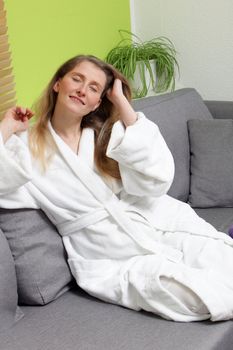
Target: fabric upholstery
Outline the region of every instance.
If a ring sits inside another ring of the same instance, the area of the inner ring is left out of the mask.
[[[191,156],[191,161],[190,165],[191,173],[191,178],[189,202],[194,207],[233,207],[233,124],[233,120],[228,119],[226,120],[190,120],[188,122]]]
[[[24,209],[12,210],[0,209],[0,227],[8,240],[11,251],[15,261],[19,300],[20,304],[37,305],[41,305],[46,304],[55,299],[69,289],[71,281],[73,279],[66,261],[66,256],[62,241],[56,229],[41,210]]]
[[[233,223],[233,208],[222,208],[216,207],[214,208],[196,208],[194,209],[197,213],[200,216],[205,220],[214,226],[217,230],[221,232],[228,233],[228,231],[230,227]]]
[[[183,201],[187,201],[189,193],[190,177],[189,171],[190,155],[187,125],[187,120],[192,119],[212,120],[213,118],[201,97],[194,89],[187,88],[187,89],[178,90],[174,92],[142,99],[136,100],[132,103],[136,110],[144,112],[147,117],[155,122],[159,126],[160,130],[166,141],[173,155],[175,162],[175,175],[173,183],[169,191],[169,194],[174,197]]]
[[[1,338],[1,345],[3,350],[42,350],[77,350],[149,350],[156,349],[167,350],[171,349],[178,350],[231,350],[233,342],[232,322],[230,321],[213,324],[208,321],[189,323],[184,323],[168,321],[146,312],[138,312],[100,301],[74,289],[66,293],[52,303],[42,307],[23,307],[25,316],[16,326],[13,330]]]
[[[221,119],[232,119],[233,117],[233,101],[224,101],[207,100],[205,103],[211,114],[214,118]]]
[[[24,315],[21,310],[18,306],[18,300],[17,289],[16,276],[14,262],[8,243],[4,235],[0,229],[0,332],[1,332],[9,328]]]

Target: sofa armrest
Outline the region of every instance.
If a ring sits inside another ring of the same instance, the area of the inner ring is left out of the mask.
[[[208,100],[204,101],[211,114],[212,114],[214,118],[219,119],[233,119],[233,101],[219,101],[211,100]]]

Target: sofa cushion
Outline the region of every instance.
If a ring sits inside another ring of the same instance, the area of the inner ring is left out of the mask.
[[[192,206],[201,208],[210,207],[233,207],[233,120],[227,119],[214,119],[212,120],[189,120],[188,125],[190,142],[191,160],[191,177],[189,201]]]
[[[0,227],[8,240],[11,251],[15,261],[16,274],[17,278],[19,301],[21,304],[34,305],[43,305],[55,299],[69,289],[73,279],[66,260],[66,256],[62,241],[56,229],[41,210],[29,209],[18,209],[14,210],[0,209]]]
[[[188,201],[190,181],[189,165],[190,161],[190,156],[188,135],[187,126],[187,120],[192,119],[212,120],[213,118],[201,97],[196,91],[195,89],[187,88],[170,93],[136,100],[133,101],[133,105],[135,109],[144,112],[146,116],[157,124],[169,147],[173,155],[175,163],[175,175],[173,183],[168,193],[172,196],[183,201]]]
[[[209,100],[205,100],[205,103],[211,114],[214,118],[219,119],[232,119],[233,117],[233,101],[223,101]]]
[[[218,231],[223,232],[228,234],[229,228],[232,226],[233,222],[233,208],[221,208],[216,207],[212,208],[196,208],[194,209],[196,213],[206,221],[213,225]]]
[[[18,306],[18,298],[17,289],[16,276],[14,262],[8,243],[2,231],[0,229],[0,332],[4,331],[9,328],[18,320],[23,316],[23,312],[21,310]]]
[[[101,301],[76,291],[69,291],[60,298],[44,307],[22,307],[25,314],[24,319],[16,324],[13,330],[1,337],[1,349],[8,350],[100,350],[195,350],[231,350],[233,342],[232,321],[218,322],[205,321],[199,322],[174,322],[163,319],[153,314],[145,312],[139,312]]]

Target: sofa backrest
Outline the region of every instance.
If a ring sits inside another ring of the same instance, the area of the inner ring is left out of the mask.
[[[173,183],[168,193],[175,198],[186,202],[188,200],[190,184],[190,154],[188,133],[187,124],[187,120],[192,119],[203,119],[207,120],[213,118],[201,97],[194,88],[185,88],[171,93],[138,99],[133,101],[133,106],[136,111],[142,111],[147,117],[158,125],[163,136],[167,144],[173,155],[175,163],[175,175]]]
[[[211,100],[206,100],[205,103],[208,108],[214,119],[233,119],[233,101],[212,100]]]

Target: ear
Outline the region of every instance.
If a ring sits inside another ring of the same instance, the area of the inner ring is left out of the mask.
[[[54,84],[53,89],[55,92],[59,92],[59,85],[60,85],[59,81],[58,81]]]
[[[100,99],[93,109],[92,111],[95,111],[100,105],[102,101],[102,99]]]

